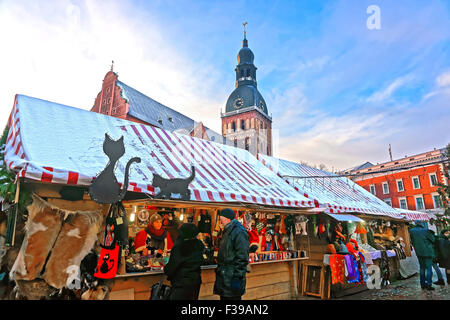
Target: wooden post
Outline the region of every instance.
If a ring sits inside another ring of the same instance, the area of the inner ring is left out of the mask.
[[[403,238],[405,245],[405,255],[409,257],[411,257],[411,244],[409,231],[407,226],[406,223],[402,223],[400,227],[400,233],[402,238]]]

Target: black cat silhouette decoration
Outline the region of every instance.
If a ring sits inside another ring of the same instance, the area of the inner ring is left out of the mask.
[[[94,179],[89,188],[89,195],[93,201],[104,204],[112,204],[120,202],[124,197],[127,191],[129,179],[129,171],[130,167],[133,162],[140,163],[142,158],[136,157],[131,158],[126,165],[124,176],[124,182],[121,190],[118,182],[115,176],[114,172],[117,162],[125,153],[125,148],[123,140],[123,136],[117,140],[112,140],[106,132],[105,134],[105,139],[103,145],[103,151],[108,156],[109,161],[104,170]]]
[[[105,274],[111,271],[114,266],[114,260],[110,259],[109,254],[106,254],[103,258],[103,262],[100,268],[100,272],[104,274]],[[111,261],[112,263],[110,267],[108,264],[108,259],[110,263]]]
[[[179,194],[182,200],[190,200],[191,191],[187,188],[193,180],[195,176],[195,167],[191,165],[191,175],[187,178],[184,179],[182,178],[166,179],[157,174],[154,174],[152,184],[154,188],[160,188],[160,192],[154,198],[165,199],[170,199],[172,194]]]

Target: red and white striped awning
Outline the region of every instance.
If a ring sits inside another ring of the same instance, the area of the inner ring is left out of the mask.
[[[334,174],[297,163],[260,154],[256,157],[263,164],[282,178],[297,191],[308,199],[312,199],[317,206],[324,207],[324,212],[329,213],[340,213],[353,212],[374,215],[386,216],[399,219],[406,218],[399,212],[352,181],[344,177],[334,177]],[[290,177],[300,177],[298,178],[287,178]]]
[[[425,221],[429,221],[431,218],[436,219],[436,216],[433,214],[428,213],[424,212],[415,211],[402,209],[396,209],[399,210],[400,214],[405,217],[409,220],[416,221],[416,220]]]
[[[94,177],[104,169],[109,160],[103,152],[103,140],[106,132],[115,140],[123,135],[126,153],[118,162],[115,172],[118,182],[123,181],[125,164],[131,158],[137,156],[142,158],[141,163],[131,165],[128,190],[153,195],[158,192],[152,185],[153,174],[156,173],[166,178],[184,178],[190,176],[190,168],[193,164],[196,169],[196,177],[189,186],[191,193],[191,200],[213,202],[239,202],[288,207],[314,207],[313,202],[298,193],[275,174],[267,170],[262,170],[253,164],[237,157],[216,143],[143,125],[117,118],[17,94],[8,123],[10,129],[6,146],[5,160],[8,167],[17,172],[19,176],[43,182],[72,185],[89,185]]]

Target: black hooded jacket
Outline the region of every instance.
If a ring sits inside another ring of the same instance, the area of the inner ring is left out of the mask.
[[[247,231],[238,220],[233,220],[224,228],[224,232],[220,243],[218,255],[218,266],[216,270],[216,279],[214,287],[214,294],[226,297],[235,297],[242,296],[245,292],[247,266],[249,262],[249,239]]]
[[[178,237],[172,249],[169,261],[164,268],[164,272],[167,276],[173,287],[182,287],[195,285],[201,283],[201,266],[203,262],[203,257],[204,245],[200,240],[194,239],[184,240]]]

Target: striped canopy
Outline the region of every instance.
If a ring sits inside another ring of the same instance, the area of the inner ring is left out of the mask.
[[[258,154],[258,159],[266,166],[292,186],[300,193],[307,198],[313,200],[317,206],[324,207],[324,211],[328,213],[336,213],[353,212],[372,215],[386,216],[400,219],[417,220],[412,218],[420,218],[420,220],[429,220],[428,215],[424,213],[415,211],[397,209],[390,206],[354,182],[344,177],[338,177],[334,174],[297,163],[260,154]]]
[[[153,173],[156,173],[167,179],[189,177],[191,165],[196,167],[196,176],[189,186],[191,193],[191,200],[211,202],[238,202],[287,207],[312,207],[312,202],[297,192],[275,174],[263,166],[261,167],[237,157],[219,144],[141,124],[22,95],[16,95],[15,102],[8,123],[10,129],[6,145],[5,160],[8,167],[18,172],[19,176],[43,182],[71,185],[90,185],[92,181],[105,167],[110,159],[103,153],[103,143],[106,132],[114,141],[124,135],[125,155],[118,161],[115,173],[118,181],[123,183],[125,166],[129,159],[138,156],[142,161],[131,166],[128,190],[153,195],[160,191],[152,186]]]

